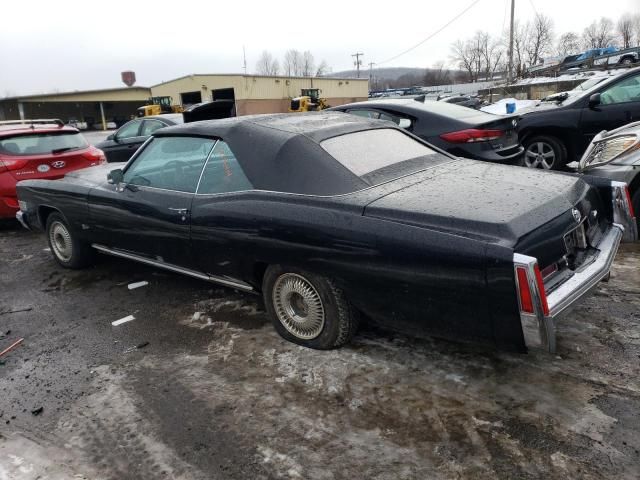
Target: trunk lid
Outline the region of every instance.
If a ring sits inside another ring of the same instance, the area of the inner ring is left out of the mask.
[[[526,237],[531,241],[526,246],[539,252],[535,239],[551,237],[556,237],[555,250],[548,255],[555,258],[560,250],[563,235],[577,225],[570,211],[577,205],[587,215],[591,209],[598,207],[599,197],[590,192],[592,188],[576,175],[553,173],[467,160],[459,160],[422,181],[382,196],[365,207],[364,215],[368,216],[452,233],[462,236],[477,238],[515,248],[518,243]],[[551,222],[559,218],[557,225]],[[549,230],[541,227],[549,225]]]

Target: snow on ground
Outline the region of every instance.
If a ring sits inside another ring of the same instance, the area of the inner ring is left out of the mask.
[[[506,98],[498,101],[494,103],[481,108],[480,110],[488,113],[500,115],[506,115],[507,113],[506,107],[507,103],[515,103],[516,106],[514,114],[518,112],[518,111],[536,104],[539,103],[539,100],[520,100],[513,98]]]

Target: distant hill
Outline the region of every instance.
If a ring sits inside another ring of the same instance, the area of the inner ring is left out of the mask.
[[[466,81],[464,72],[460,70],[449,70],[445,72],[427,68],[397,67],[392,67],[388,68],[374,68],[370,73],[369,69],[360,69],[360,78],[368,78],[371,72],[372,80],[371,89],[399,88],[417,85],[432,85],[439,84],[458,83]],[[327,76],[342,78],[357,78],[357,70],[347,70],[338,72],[331,72]]]

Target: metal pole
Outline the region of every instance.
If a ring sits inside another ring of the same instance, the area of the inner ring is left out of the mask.
[[[362,62],[359,58],[359,57],[364,55],[365,54],[359,52],[351,55],[353,56],[351,57],[355,57],[355,63],[354,61],[357,71],[357,78],[360,78],[360,66],[362,63]]]
[[[101,118],[103,130],[107,130],[106,122],[105,117],[103,105],[103,102],[99,102],[100,108]]]
[[[514,18],[515,4],[515,0],[511,0],[511,11],[510,24],[509,47],[509,55],[508,76],[507,80],[509,85],[513,80],[513,54],[514,32]]]

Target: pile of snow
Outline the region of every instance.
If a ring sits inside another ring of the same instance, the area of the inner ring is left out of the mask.
[[[507,113],[506,107],[507,103],[515,103],[515,113],[522,109],[536,105],[540,100],[520,100],[513,98],[504,98],[494,103],[481,108],[480,110],[488,113],[500,115],[506,115]]]

